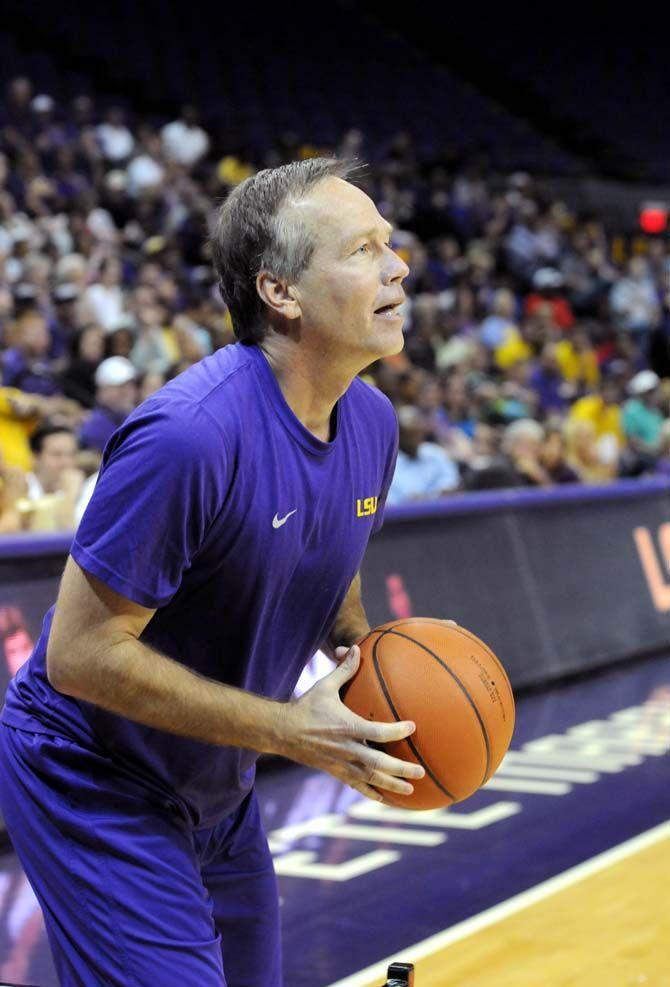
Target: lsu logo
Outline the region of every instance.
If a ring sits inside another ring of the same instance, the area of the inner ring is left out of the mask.
[[[378,504],[378,497],[369,497],[362,499],[357,499],[356,504],[356,511],[357,517],[368,517],[376,513]]]

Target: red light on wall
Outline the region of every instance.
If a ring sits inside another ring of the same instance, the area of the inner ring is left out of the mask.
[[[668,207],[663,203],[645,203],[641,208],[639,216],[639,224],[642,231],[648,234],[658,234],[663,232],[667,229],[668,223]]]

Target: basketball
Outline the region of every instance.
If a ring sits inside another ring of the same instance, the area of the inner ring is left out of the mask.
[[[467,629],[429,618],[413,618],[386,623],[374,629],[360,642],[361,662],[356,675],[342,690],[342,698],[349,709],[368,719],[378,721],[413,720],[417,729],[408,739],[384,745],[384,749],[397,758],[422,764],[426,772],[423,779],[413,780],[414,792],[409,796],[383,791],[385,800],[399,807],[416,810],[439,808],[464,800],[488,781],[499,766],[510,744],[515,722],[515,708],[512,690],[503,666],[489,647]]]

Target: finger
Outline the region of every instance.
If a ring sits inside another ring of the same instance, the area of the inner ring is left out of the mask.
[[[335,660],[339,663],[344,659],[348,653],[350,649],[346,646],[339,646],[334,650],[334,654]]]
[[[359,792],[367,798],[377,802],[383,802],[383,797],[381,793],[365,783],[360,781],[350,781],[349,783],[352,788]]]
[[[355,739],[371,741],[377,743],[387,743],[404,739],[413,734],[416,728],[415,723],[411,721],[381,722],[371,721],[356,715]]]
[[[409,782],[377,770],[373,770],[365,773],[363,783],[374,788],[375,790],[388,791],[393,793],[407,796],[412,794],[414,790],[413,785]]]
[[[322,681],[331,683],[338,690],[355,675],[358,669],[360,661],[360,649],[354,644],[349,650],[346,656],[334,670]]]
[[[364,748],[365,752],[361,758],[361,763],[371,769],[385,773],[400,778],[417,780],[423,778],[426,772],[422,765],[409,761],[405,761],[373,748]]]

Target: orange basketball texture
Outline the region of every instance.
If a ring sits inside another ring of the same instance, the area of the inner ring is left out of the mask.
[[[397,758],[422,764],[426,771],[424,779],[413,781],[414,793],[408,797],[384,791],[385,800],[399,807],[420,810],[442,807],[464,800],[488,781],[500,764],[510,744],[515,722],[515,710],[512,690],[503,666],[491,650],[472,633],[461,627],[452,627],[432,618],[412,618],[387,623],[372,630],[360,643],[361,663],[355,676],[342,690],[342,699],[351,710],[368,719],[378,721],[411,720],[416,723],[416,731],[405,740],[384,745],[384,749]]]

